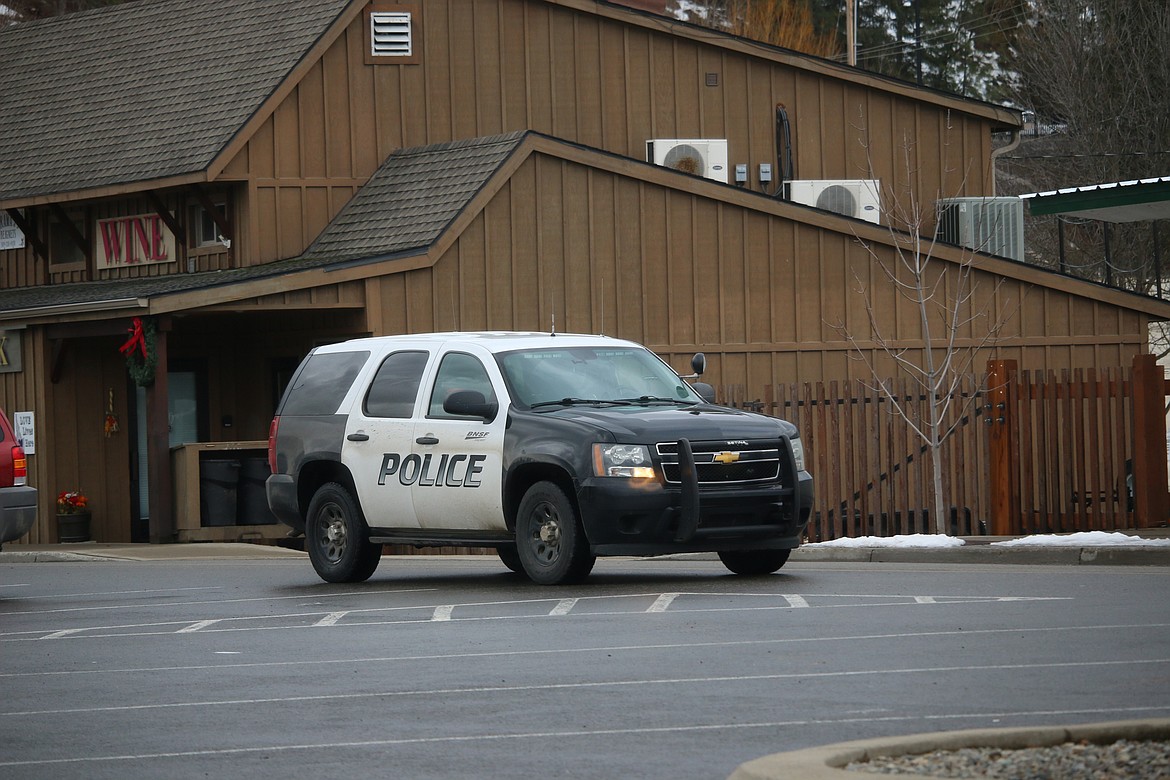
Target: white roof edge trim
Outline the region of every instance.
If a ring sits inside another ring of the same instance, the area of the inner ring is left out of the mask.
[[[1021,194],[1020,198],[1042,197],[1060,194],[1068,194],[1078,192],[1088,192],[1109,189],[1117,187],[1125,187],[1143,184],[1150,184],[1166,182],[1170,182],[1170,176],[1162,176],[1142,179],[1082,186],[1057,189],[1049,191]]]
[[[64,304],[58,304],[20,309],[8,310],[0,313],[0,320],[17,319],[36,316],[77,313],[110,310],[128,307],[145,308],[149,307],[149,299],[140,298],[115,299]]]

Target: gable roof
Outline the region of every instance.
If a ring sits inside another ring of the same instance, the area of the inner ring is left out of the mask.
[[[153,182],[160,186],[209,180],[217,157],[263,112],[265,101],[285,85],[295,82],[297,69],[315,61],[335,33],[366,5],[358,0],[141,0],[0,29],[0,201],[19,206],[62,199],[110,194],[110,190]],[[895,80],[842,64],[600,0],[534,0],[746,54],[802,70],[983,117],[997,127],[1019,127],[1017,111]]]
[[[516,149],[526,135],[525,131],[502,135],[401,150],[391,155],[305,252],[305,256],[320,260],[343,260],[384,256],[432,245],[452,221]]]
[[[352,0],[145,0],[39,21],[13,25],[0,30],[0,201],[161,179],[204,172],[224,147],[330,27]]]

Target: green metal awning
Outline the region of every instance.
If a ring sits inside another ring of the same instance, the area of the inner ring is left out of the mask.
[[[1084,218],[1117,223],[1170,219],[1170,176],[1070,188],[1046,192],[1026,194],[1019,196],[1027,201],[1031,215],[1073,215]]]

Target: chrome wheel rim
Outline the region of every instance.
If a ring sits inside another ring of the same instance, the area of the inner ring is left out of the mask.
[[[319,513],[318,534],[319,545],[329,563],[338,563],[344,554],[347,544],[347,533],[344,515],[340,508],[335,504],[330,504],[323,507]]]
[[[548,565],[556,562],[560,554],[562,534],[561,520],[555,508],[548,502],[542,502],[533,508],[532,517],[531,549],[536,559],[543,564]]]

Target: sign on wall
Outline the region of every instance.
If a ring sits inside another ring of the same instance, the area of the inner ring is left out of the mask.
[[[6,212],[0,211],[0,250],[20,249],[25,247],[25,236],[12,219]]]
[[[35,413],[31,411],[24,412],[14,412],[13,421],[14,435],[27,456],[35,454]]]
[[[21,330],[0,330],[0,373],[16,373],[22,371]]]
[[[147,264],[171,262],[177,260],[175,237],[158,214],[145,214],[97,220],[98,234],[97,238],[96,265],[98,269],[119,268]]]

